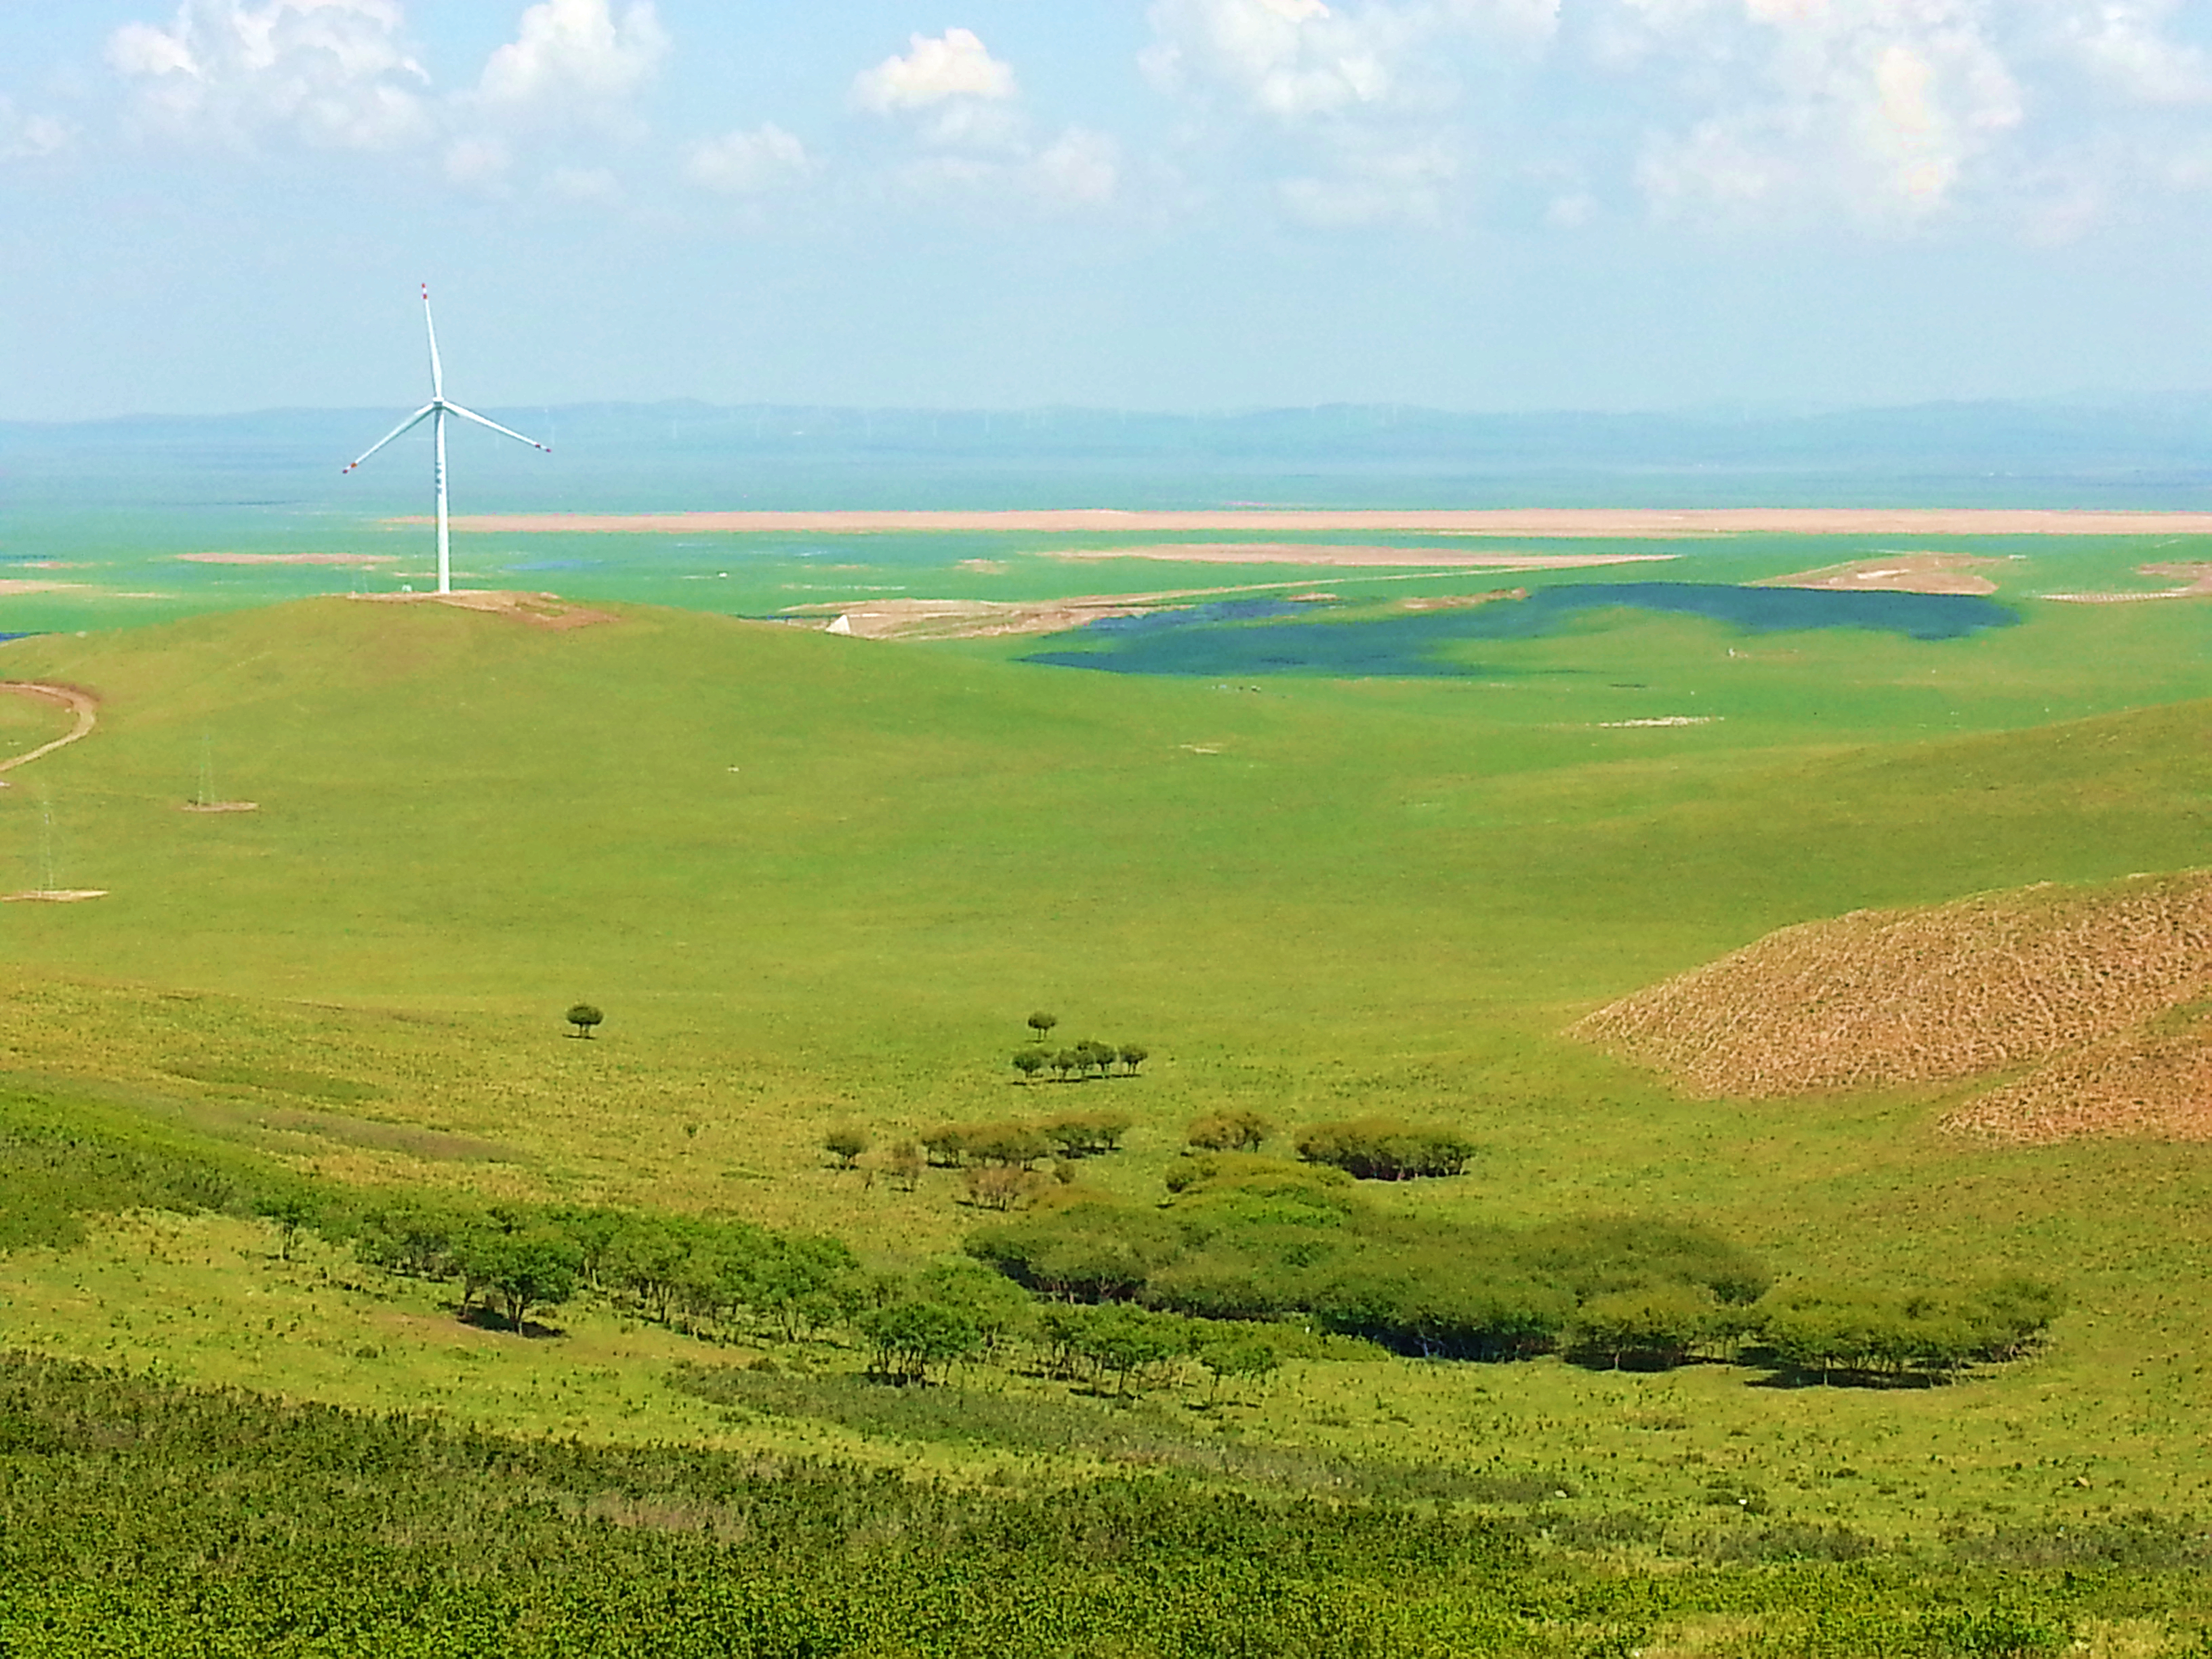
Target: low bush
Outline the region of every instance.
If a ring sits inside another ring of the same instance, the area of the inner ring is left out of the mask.
[[[2016,1358],[2037,1344],[2063,1305],[2057,1287],[2038,1280],[2014,1277],[1963,1291],[1908,1291],[1826,1285],[1798,1286],[1775,1292],[1760,1304],[1745,1334],[1781,1370],[1826,1382],[1923,1382],[1949,1377],[1972,1363]]]
[[[1243,1152],[1256,1153],[1273,1130],[1272,1124],[1257,1114],[1248,1110],[1236,1110],[1209,1115],[1194,1120],[1187,1129],[1187,1145],[1197,1150],[1219,1152]]]
[[[1102,1111],[1065,1114],[1047,1120],[1036,1127],[1039,1133],[1064,1157],[1077,1158],[1119,1151],[1122,1139],[1133,1125],[1133,1118],[1124,1113]]]
[[[1462,1173],[1476,1151],[1473,1144],[1455,1132],[1437,1127],[1423,1127],[1389,1119],[1371,1118],[1312,1126],[1300,1133],[1296,1146],[1301,1159],[1340,1169],[1358,1179],[1393,1181],[1450,1176]]]

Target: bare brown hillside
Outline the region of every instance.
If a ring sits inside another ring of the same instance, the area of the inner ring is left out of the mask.
[[[2155,1045],[2135,1028],[2212,989],[2212,872],[2137,878],[2093,889],[2042,886],[1915,910],[1863,912],[1781,930],[1726,957],[1613,1003],[1586,1018],[1575,1030],[1585,1038],[1711,1093],[1753,1097],[1962,1079],[2069,1056],[1973,1104],[1960,1124],[1991,1132],[2023,1113],[2041,1124],[2071,1122],[2094,1099],[2197,1094],[2211,1065]],[[2135,1115],[2172,1116],[2166,1107],[2145,1104]]]
[[[2021,1080],[1977,1097],[1944,1120],[1946,1128],[2014,1142],[2043,1143],[2088,1136],[2146,1135],[2183,1140],[2212,1140],[2212,1031],[2196,1024],[2178,1032],[2128,1031],[2087,1045],[2036,1068]]]

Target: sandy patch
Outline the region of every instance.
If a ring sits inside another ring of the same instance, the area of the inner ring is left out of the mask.
[[[781,614],[796,622],[818,622],[831,634],[872,639],[923,640],[1043,635],[1068,631],[1100,618],[1132,616],[1243,594],[1280,592],[1295,583],[1267,583],[1077,597],[1030,602],[908,599],[815,602],[786,608]],[[1525,588],[1405,602],[1407,609],[1432,609],[1486,603],[1497,599],[1528,597]],[[1291,602],[1327,603],[1339,599],[1334,592],[1304,590],[1283,594]]]
[[[508,591],[462,590],[446,594],[432,592],[354,594],[345,596],[349,600],[374,603],[429,603],[510,617],[553,630],[565,630],[617,621],[615,615],[569,604],[553,594]]]
[[[17,892],[0,896],[0,902],[73,902],[107,896],[108,890],[39,890]]]
[[[2139,574],[2177,579],[2185,584],[2181,586],[2159,591],[2045,594],[2044,598],[2065,602],[2087,603],[2121,603],[2144,600],[2185,599],[2212,595],[2212,562],[2167,562],[2147,564],[2138,567]]]
[[[29,696],[58,705],[72,711],[76,718],[71,732],[21,756],[0,762],[0,772],[10,770],[51,753],[89,734],[97,724],[98,701],[92,694],[76,687],[57,684],[0,681],[0,692]]]
[[[0,596],[9,596],[64,592],[87,592],[85,583],[17,578],[0,579]]]
[[[998,575],[1006,574],[1010,567],[1003,562],[981,558],[971,558],[958,562],[957,568],[981,574]]]
[[[197,802],[183,804],[179,810],[190,813],[204,814],[223,814],[258,811],[258,803],[248,801],[222,801],[219,802]]]
[[[1717,722],[1725,717],[1673,715],[1596,723],[1599,729],[1668,728],[1694,726]]]
[[[1135,559],[1203,564],[1260,565],[1355,568],[1418,567],[1506,570],[1564,569],[1673,560],[1675,554],[1617,554],[1552,555],[1464,552],[1455,549],[1327,545],[1306,544],[1233,544],[1202,543],[1087,550],[1054,550],[1045,556],[1057,559],[1088,561]]]
[[[1360,532],[1561,538],[1673,538],[1753,533],[1929,535],[2212,535],[2212,514],[2013,509],[1532,509],[1447,511],[1328,511],[1263,509],[1188,512],[1127,512],[1106,509],[994,512],[712,512],[625,514],[489,514],[458,517],[452,525],[465,532],[532,532],[859,534],[879,532],[951,532],[1091,533]],[[428,525],[427,516],[387,520],[400,526]]]
[[[1750,586],[1845,591],[1874,591],[1953,595],[1986,595],[1997,591],[1993,581],[1972,573],[1976,567],[1995,567],[2010,563],[2008,560],[1954,553],[1906,552],[1763,580]]]
[[[1158,607],[1157,603],[1136,595],[1024,603],[940,599],[888,599],[842,606],[821,604],[792,607],[783,614],[797,618],[828,617],[827,631],[866,639],[931,640],[1051,634],[1072,630],[1099,618],[1139,615]]]
[[[1393,608],[1407,612],[1424,612],[1475,607],[1500,601],[1523,600],[1528,598],[1530,591],[1523,586],[1469,594],[1417,597],[1398,601]]]
[[[225,552],[202,552],[175,556],[181,562],[222,565],[252,566],[275,565],[349,567],[368,566],[395,562],[398,556],[348,553],[252,554]]]

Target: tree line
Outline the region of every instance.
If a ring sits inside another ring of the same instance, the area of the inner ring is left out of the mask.
[[[1230,1152],[1191,1159],[1170,1179],[1174,1198],[1164,1208],[1085,1197],[974,1235],[969,1250],[1037,1294],[1066,1303],[1124,1306],[1217,1321],[1303,1321],[1407,1355],[1495,1361],[1556,1352],[1585,1364],[1666,1368],[1700,1358],[1745,1359],[1826,1381],[1922,1381],[1949,1376],[1971,1364],[2014,1358],[2033,1347],[2063,1304],[2056,1288],[2027,1278],[1916,1294],[1858,1288],[1777,1287],[1758,1256],[1705,1226],[1661,1218],[1577,1218],[1522,1231],[1396,1214],[1369,1204],[1340,1171]]]
[[[1478,1148],[1455,1130],[1382,1117],[1368,1117],[1314,1125],[1300,1132],[1294,1145],[1301,1160],[1339,1169],[1359,1180],[1396,1181],[1455,1176],[1463,1173]],[[1210,1114],[1193,1121],[1187,1129],[1187,1145],[1196,1152],[1258,1152],[1276,1132],[1273,1124],[1249,1109]]]

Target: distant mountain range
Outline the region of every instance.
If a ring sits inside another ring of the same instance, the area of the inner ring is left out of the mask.
[[[2212,505],[2212,396],[2178,395],[2099,404],[1958,403],[1842,411],[1467,414],[1405,407],[1342,405],[1197,416],[1074,410],[948,411],[662,404],[506,408],[488,412],[556,446],[550,460],[464,428],[453,441],[457,510],[877,506],[1211,506],[1246,500],[1312,506],[1994,505],[2174,507]],[[137,416],[67,424],[0,423],[0,508],[279,507],[311,512],[391,512],[421,506],[428,441],[406,440],[343,482],[338,470],[404,410],[296,410],[215,416]]]

